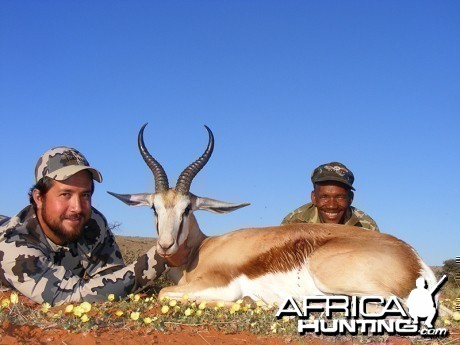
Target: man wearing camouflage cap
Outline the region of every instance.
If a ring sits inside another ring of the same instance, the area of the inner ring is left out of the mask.
[[[94,180],[101,183],[102,177],[98,170],[92,167],[81,153],[74,149],[66,147],[58,147],[48,151],[39,158],[35,171],[35,184],[29,192],[30,204],[11,219],[0,220],[0,285],[14,288],[37,303],[47,302],[53,305],[59,305],[64,303],[86,301],[90,302],[105,301],[110,293],[122,297],[141,288],[145,287],[166,270],[166,262],[156,254],[155,246],[130,266],[125,265],[118,246],[104,216],[91,205],[91,199],[94,189]]]
[[[354,195],[353,190],[354,174],[344,165],[338,162],[332,162],[321,165],[314,170],[311,176],[311,180],[314,188],[311,194],[311,202],[299,207],[284,218],[281,224],[302,223],[328,223],[343,224],[361,227],[370,230],[379,231],[377,224],[371,217],[351,205]]]

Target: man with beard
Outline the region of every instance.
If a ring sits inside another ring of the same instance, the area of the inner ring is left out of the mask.
[[[311,180],[314,188],[311,194],[311,202],[299,207],[284,218],[281,224],[302,223],[328,223],[343,224],[361,227],[370,230],[379,231],[377,224],[371,217],[351,205],[354,197],[354,186],[353,188],[354,177],[353,173],[344,165],[338,162],[333,162],[321,165],[314,170],[311,176]]]
[[[110,293],[121,298],[146,286],[166,270],[166,262],[156,253],[155,246],[129,266],[125,265],[118,246],[104,216],[91,205],[91,199],[94,189],[94,180],[101,183],[102,177],[99,171],[89,165],[85,157],[75,149],[67,147],[57,147],[48,151],[39,158],[35,170],[35,185],[30,189],[29,196],[30,204],[12,218],[0,220],[0,285],[14,288],[37,303],[49,302],[52,306],[65,303],[86,301],[90,302],[105,301]]]

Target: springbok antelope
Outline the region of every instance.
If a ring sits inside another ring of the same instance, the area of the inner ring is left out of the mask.
[[[268,304],[279,303],[288,297],[334,294],[363,296],[368,295],[388,296],[393,295],[405,299],[415,287],[416,278],[423,277],[431,288],[436,284],[435,276],[411,246],[393,236],[350,226],[331,224],[296,224],[258,228],[241,229],[219,236],[208,237],[200,229],[193,212],[197,210],[205,210],[217,213],[227,213],[250,204],[247,203],[234,204],[197,196],[189,192],[192,180],[205,165],[213,152],[214,138],[210,129],[205,126],[209,135],[207,148],[200,158],[191,164],[180,174],[175,188],[169,188],[168,179],[163,167],[149,153],[144,143],[143,134],[146,123],[139,131],[138,144],[141,155],[153,173],[155,181],[155,193],[129,194],[109,193],[131,206],[150,206],[155,214],[158,237],[157,252],[168,261],[179,266],[170,270],[170,276],[177,285],[163,288],[160,293],[160,297],[166,294],[173,298],[179,298],[185,294],[196,300],[233,302],[247,295],[255,300],[262,300]],[[186,252],[185,259],[178,262],[181,253]]]

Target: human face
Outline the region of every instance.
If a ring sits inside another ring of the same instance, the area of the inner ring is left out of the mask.
[[[84,227],[91,216],[91,205],[92,183],[90,175],[87,171],[83,170],[64,181],[54,181],[52,186],[44,196],[36,188],[33,192],[33,196],[37,206],[37,216],[45,235],[55,243],[60,245],[74,241],[82,235]]]
[[[352,204],[352,200],[349,196],[349,190],[342,185],[337,183],[326,184],[316,184],[314,189],[311,194],[312,203],[317,207],[320,218],[324,223],[328,223],[343,224],[347,208]]]

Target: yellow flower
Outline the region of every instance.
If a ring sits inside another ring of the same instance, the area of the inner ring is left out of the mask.
[[[202,317],[203,311],[204,310],[199,310],[196,312],[196,316],[200,317],[201,315]]]
[[[264,305],[264,302],[260,300],[259,299],[256,303],[257,306],[260,307]]]
[[[243,300],[241,299],[238,300],[234,303],[240,304],[240,306],[243,302]]]
[[[119,317],[123,315],[125,313],[121,310],[117,310],[115,313],[116,316]]]
[[[83,314],[80,319],[82,323],[83,322],[84,323],[88,321],[89,319],[88,315],[87,314]]]
[[[191,308],[187,308],[184,313],[186,315],[184,316],[189,316],[193,314],[193,310]]]
[[[233,303],[231,307],[231,310],[235,310],[233,311],[236,312],[240,310],[241,309],[241,305],[237,303]]]
[[[443,322],[445,326],[450,326],[451,324],[450,320],[446,319],[443,319]]]
[[[82,307],[82,312],[85,313],[89,312],[91,309],[91,304],[88,302],[82,302],[80,305],[81,309]]]
[[[177,300],[173,299],[175,300],[170,300],[169,302],[169,306],[174,307],[177,305]]]
[[[108,301],[112,302],[113,301],[115,300],[115,295],[113,294],[109,294],[107,297]]]
[[[65,309],[65,313],[71,313],[73,311],[74,307],[71,303],[70,305],[67,305]]]
[[[51,306],[48,302],[44,302],[41,306],[41,308],[42,312],[46,314],[49,310],[51,307]]]
[[[75,306],[73,309],[73,314],[78,317],[80,317],[84,314],[84,310],[83,309],[80,304],[80,306]]]
[[[133,312],[130,314],[130,318],[134,321],[137,321],[138,320],[140,316],[140,312]]]
[[[139,301],[141,297],[139,294],[134,295],[134,299],[133,297],[134,301]]]
[[[184,301],[187,301],[189,298],[188,294],[184,294],[182,297],[183,302]]]
[[[169,306],[168,305],[164,305],[163,307],[162,305],[161,312],[164,314],[168,313],[169,309]]]
[[[202,301],[199,305],[198,307],[200,310],[204,310],[206,307],[206,301]]]
[[[454,320],[456,321],[460,321],[460,312],[457,311],[452,314],[454,315],[452,315]]]
[[[289,322],[290,319],[289,316],[283,316],[282,319],[283,322],[285,323]]]
[[[225,302],[223,301],[219,301],[217,304],[217,308],[221,308],[225,307]]]
[[[10,303],[10,299],[5,298],[5,300],[4,298],[1,302],[1,306],[2,308],[6,308],[9,307]]]
[[[19,301],[18,293],[16,292],[12,292],[10,295],[10,300],[12,304],[17,304]]]
[[[165,295],[161,297],[160,302],[164,303],[165,302],[169,300],[170,299],[169,295]]]
[[[147,325],[151,323],[152,323],[152,319],[149,317],[145,317],[143,320],[144,324],[148,324]]]

